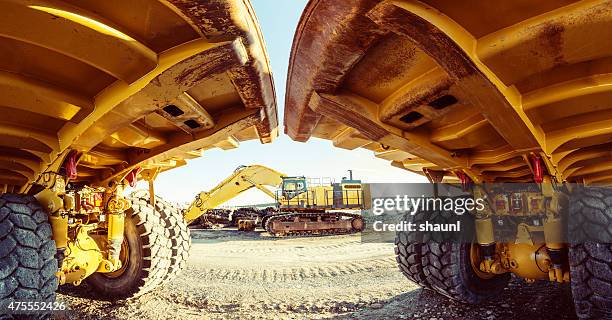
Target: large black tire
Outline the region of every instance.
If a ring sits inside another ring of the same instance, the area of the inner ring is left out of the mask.
[[[570,203],[569,234],[572,241],[569,251],[569,257],[572,292],[577,316],[582,319],[612,319],[612,244],[597,242],[598,240],[608,242],[612,235],[612,190],[606,188],[586,187],[574,191]]]
[[[58,285],[58,281],[55,274],[58,270],[58,263],[55,257],[56,251],[55,242],[52,238],[52,231],[47,215],[34,197],[9,194],[1,194],[0,199],[0,301],[18,300],[55,301],[55,295]]]
[[[435,241],[429,233],[398,232],[396,239],[396,251],[398,263],[403,274],[409,279],[421,286],[460,302],[474,304],[480,303],[500,293],[507,284],[510,278],[510,274],[497,275],[485,279],[477,274],[472,265],[471,254],[472,244],[468,241]],[[453,213],[430,212],[432,213],[420,213],[415,216],[414,222],[423,221],[423,219],[434,220],[444,220],[446,216]],[[474,234],[469,231],[464,234]],[[462,222],[463,226],[467,224]]]
[[[186,266],[191,245],[190,231],[184,218],[181,210],[158,196],[156,196],[155,203],[155,208],[162,220],[171,240],[171,253],[169,270],[164,279],[166,281],[170,281],[177,277]],[[149,191],[140,190],[132,193],[132,197],[140,199],[150,202]]]
[[[423,253],[425,244],[423,243],[422,234],[417,232],[396,232],[395,247],[396,260],[400,270],[408,279],[424,288],[431,289],[431,287],[425,276],[422,262],[424,257]],[[419,212],[414,217],[406,216],[406,218],[413,222],[422,220],[424,212]]]
[[[102,298],[113,300],[140,296],[158,287],[165,278],[170,266],[171,244],[169,235],[160,216],[151,205],[141,198],[131,198],[132,208],[126,212],[123,252],[127,248],[128,259],[121,269],[112,273],[95,273],[86,279],[88,284],[92,286],[94,293]]]
[[[472,245],[467,243],[429,242],[423,249],[423,268],[426,279],[432,289],[437,292],[454,300],[465,303],[476,304],[486,301],[492,297],[497,296],[507,285],[510,278],[510,274],[495,275],[489,279],[485,279],[478,276],[471,264],[470,251]]]
[[[191,240],[190,231],[184,218],[181,210],[175,207],[171,204],[158,197],[156,199],[156,208],[161,215],[169,234],[171,241],[171,258],[170,267],[167,275],[165,281],[174,280],[186,266],[189,256],[191,245]]]

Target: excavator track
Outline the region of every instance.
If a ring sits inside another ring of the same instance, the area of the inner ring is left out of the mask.
[[[276,237],[291,236],[316,236],[327,235],[348,234],[362,231],[364,227],[364,221],[360,214],[341,212],[333,212],[329,213],[321,212],[312,213],[298,212],[282,213],[274,214],[264,218],[262,222],[265,230],[271,235]]]

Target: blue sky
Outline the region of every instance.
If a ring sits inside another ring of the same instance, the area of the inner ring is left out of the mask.
[[[201,158],[190,160],[187,165],[160,174],[155,185],[157,194],[171,202],[190,202],[198,192],[210,189],[229,175],[240,165],[262,164],[288,175],[304,175],[310,177],[331,177],[337,180],[346,175],[348,169],[352,169],[355,177],[367,182],[426,182],[425,178],[407,171],[392,167],[388,161],[376,158],[371,151],[361,149],[351,151],[333,147],[330,141],[313,138],[306,143],[294,142],[284,135],[282,127],[278,129],[281,134],[273,143],[264,145],[256,141],[242,142],[239,148],[227,151],[217,149],[209,150]],[[283,119],[285,88],[288,64],[294,32],[307,0],[280,1],[276,0],[252,0],[265,39],[273,73],[278,103],[279,123],[282,126]],[[259,191],[254,189],[244,193],[226,204],[231,205],[239,205],[270,202],[269,198]],[[142,182],[138,187],[147,187]]]

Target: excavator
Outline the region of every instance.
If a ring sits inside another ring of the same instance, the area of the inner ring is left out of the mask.
[[[358,180],[353,180],[351,170],[349,179],[343,178],[340,183],[315,183],[302,176],[288,176],[275,170],[259,165],[239,166],[231,175],[209,191],[200,192],[184,213],[185,220],[190,222],[201,216],[205,217],[206,213],[229,200],[250,189],[256,188],[276,200],[276,210],[263,217],[261,225],[271,236],[321,235],[344,234],[359,232],[364,229],[364,221],[359,213],[343,212],[338,210],[360,210],[366,208],[364,201],[364,192],[368,189]],[[277,188],[276,192],[269,190],[266,186]]]

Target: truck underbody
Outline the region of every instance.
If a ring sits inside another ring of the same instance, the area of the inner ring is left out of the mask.
[[[285,132],[296,141],[306,141],[312,137],[330,140],[337,147],[347,149],[365,148],[373,151],[376,157],[390,161],[393,166],[424,175],[432,182],[459,182],[466,186],[473,185],[475,195],[492,183],[536,183],[537,190],[516,195],[528,215],[544,216],[544,226],[527,225],[526,234],[517,229],[517,242],[496,244],[490,237],[493,217],[518,214],[506,208],[495,208],[476,220],[477,233],[472,246],[416,239],[405,233],[397,233],[396,252],[400,268],[407,277],[423,286],[464,302],[479,302],[501,291],[512,272],[529,281],[540,279],[572,283],[577,313],[580,317],[607,317],[612,300],[612,245],[604,243],[567,243],[562,235],[567,231],[559,212],[569,199],[569,213],[575,219],[597,221],[603,233],[610,235],[610,203],[605,202],[612,194],[607,188],[584,189],[571,186],[609,185],[612,180],[612,90],[612,47],[607,40],[612,34],[612,11],[610,1],[474,1],[470,2],[389,0],[385,1],[359,0],[344,1],[314,0],[308,3],[297,29],[290,59],[285,106]],[[511,195],[488,193],[490,199],[504,197],[507,205]],[[535,240],[534,234],[544,235],[544,239]]]
[[[186,263],[190,243],[189,232],[182,213],[154,195],[154,181],[160,172],[181,166],[212,148],[230,149],[238,147],[241,141],[257,139],[262,143],[269,143],[278,135],[275,95],[267,53],[253,9],[248,1],[234,0],[198,1],[37,1],[8,1],[0,1],[0,11],[6,13],[0,27],[0,114],[0,216],[3,270],[0,274],[0,299],[18,299],[53,300],[58,283],[79,285],[83,280],[88,281],[96,294],[114,299],[139,295],[173,279]],[[123,194],[126,184],[134,186],[137,180],[148,180],[150,193]],[[38,258],[39,264],[23,258],[24,253]]]

